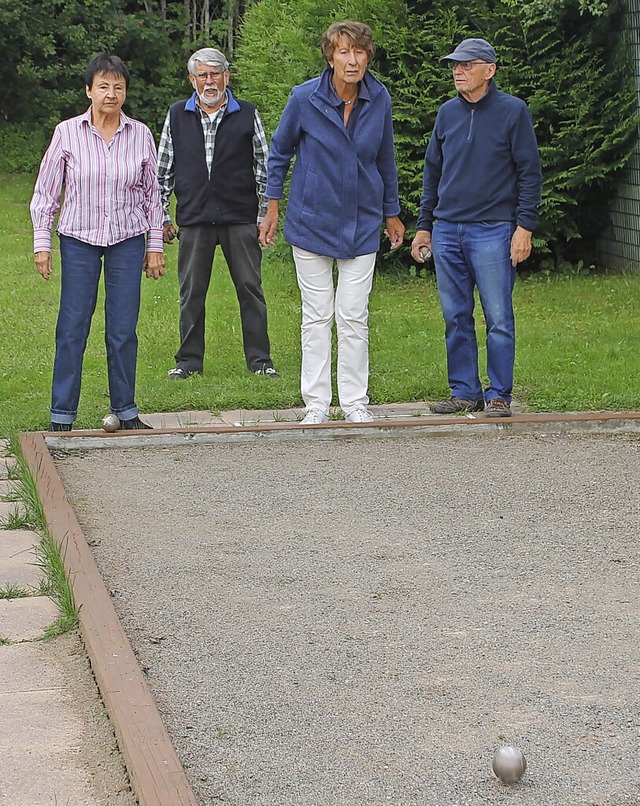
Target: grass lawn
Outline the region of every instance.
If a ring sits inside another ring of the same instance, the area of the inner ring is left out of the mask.
[[[529,411],[630,410],[640,409],[640,275],[520,277],[515,294],[518,333],[515,396]],[[245,369],[236,297],[221,254],[217,260],[208,300],[205,374],[180,383],[166,380],[178,342],[177,246],[167,247],[168,274],[158,282],[144,279],[142,309],[140,317],[137,399],[141,412],[199,409],[258,408],[274,409],[301,405],[299,390],[300,353],[299,340],[300,305],[293,266],[285,246],[264,255],[263,276],[274,362],[283,377],[277,382],[253,376]],[[1,264],[0,277],[0,343],[3,347],[0,368],[0,436],[14,429],[29,430],[48,427],[50,389],[59,288],[59,255],[54,253],[54,276],[48,283],[42,280],[33,267],[31,227],[28,208],[34,177],[3,176],[0,191]],[[372,403],[439,399],[448,394],[442,318],[432,275],[425,278],[376,276],[370,314],[371,364],[370,393]],[[78,427],[97,427],[108,406],[103,317],[99,300],[85,359]]]

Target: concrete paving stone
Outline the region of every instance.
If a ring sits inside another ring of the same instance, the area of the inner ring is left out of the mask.
[[[16,586],[27,589],[37,589],[44,574],[36,564],[37,559],[34,548],[38,541],[38,536],[33,532],[26,530],[0,530],[0,589],[9,586]]]
[[[14,457],[7,456],[9,457],[0,457],[0,479],[7,479],[10,469],[16,466],[17,463]]]
[[[142,419],[154,428],[175,428],[206,427],[220,424],[223,420],[209,411],[200,411],[192,410],[190,411],[176,412],[154,413],[150,414],[142,413]]]
[[[0,497],[2,497],[13,494],[18,490],[18,483],[13,480],[4,479],[0,479]]]
[[[0,600],[0,636],[6,638],[14,642],[36,640],[42,637],[45,629],[59,618],[59,610],[52,600],[44,596],[36,596],[16,599]]]
[[[65,679],[60,665],[52,657],[48,643],[38,642],[23,642],[23,643],[0,646],[0,662],[2,666],[2,691],[0,697],[12,695],[19,692],[47,691],[57,689],[66,691]],[[0,723],[4,719],[0,714]]]
[[[430,411],[428,404],[423,402],[413,402],[411,403],[385,404],[386,405],[370,405],[369,408],[376,418],[395,419],[413,418],[423,416],[434,416]]]
[[[226,423],[235,427],[254,426],[270,422],[298,422],[304,415],[304,407],[279,410],[250,410],[238,409],[221,412],[220,419]],[[372,404],[368,407],[376,419],[388,419],[392,420],[411,419],[422,417],[434,417],[429,407],[429,403],[422,401],[417,402],[378,405]],[[330,410],[331,419],[341,420],[341,409],[333,406]],[[522,410],[517,402],[513,401],[511,406],[515,414]],[[483,416],[479,414],[473,416]]]
[[[16,513],[23,515],[25,511],[23,504],[20,502],[8,502],[0,501],[0,522],[1,522],[12,516]]]
[[[220,416],[223,422],[236,427],[249,426],[255,426],[267,422],[286,422],[290,421],[294,422],[300,419],[304,416],[304,408],[297,409],[275,410],[274,409],[264,410],[251,410],[239,409],[222,412]]]
[[[0,756],[2,760],[2,774],[0,782],[0,803],[10,806],[50,806],[57,804],[68,806],[92,806],[96,801],[88,785],[80,754],[85,727],[82,720],[72,711],[66,700],[67,695],[64,689],[50,689],[45,690],[27,691],[0,695]]]
[[[297,422],[301,420],[305,412],[304,407],[279,410],[247,410],[239,409],[221,412],[221,418],[227,423],[236,427],[245,426],[253,426],[268,422]],[[432,416],[426,403],[407,403],[409,404],[379,405],[370,405],[369,408],[376,419],[393,419],[412,418],[425,415]],[[331,418],[337,420],[341,419],[341,409],[333,406],[330,411]]]
[[[19,751],[37,753],[49,750],[54,753],[79,747],[83,726],[82,720],[69,708],[64,689],[47,689],[43,690],[13,692],[9,694],[0,694],[0,756],[5,760],[7,753]]]
[[[46,755],[33,758],[33,774],[26,774],[20,759],[11,756],[3,758],[3,778],[0,784],[0,806],[99,806],[99,801],[92,795],[88,786],[84,783],[82,772],[74,766],[79,763],[74,760],[72,768],[67,758],[54,759]]]

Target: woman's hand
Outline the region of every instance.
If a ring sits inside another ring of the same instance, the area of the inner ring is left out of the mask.
[[[164,254],[160,252],[147,252],[143,264],[143,269],[148,279],[149,278],[158,279],[165,274],[165,263]]]
[[[390,241],[390,246],[391,250],[394,250],[401,246],[403,242],[405,230],[405,226],[398,217],[393,216],[386,219],[386,228],[384,232]]]
[[[52,272],[52,257],[50,252],[45,251],[41,251],[34,254],[35,265],[38,272],[45,280],[49,280]]]
[[[264,218],[258,227],[258,239],[262,247],[267,247],[275,244],[276,240],[275,235],[278,223],[279,213],[279,200],[271,198],[268,202],[268,208]]]

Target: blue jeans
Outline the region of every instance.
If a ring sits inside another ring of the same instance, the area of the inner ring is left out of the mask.
[[[60,423],[72,423],[76,418],[80,394],[83,357],[97,300],[100,275],[104,259],[105,307],[105,337],[111,410],[124,420],[137,416],[138,410],[134,400],[138,342],[136,331],[140,305],[140,288],[145,250],[145,237],[141,235],[107,247],[94,246],[67,236],[60,236],[61,266],[61,297],[56,329],[56,349],[53,374],[51,420]]]
[[[516,270],[511,264],[510,251],[511,240],[515,227],[511,222],[469,223],[456,223],[438,220],[433,227],[432,246],[438,288],[446,329],[446,342],[449,385],[453,395],[468,400],[479,401],[484,398],[478,370],[478,350],[474,318],[474,288],[477,287],[486,323],[487,370],[489,385],[484,392],[486,402],[498,397],[511,402],[515,353],[515,324],[512,301]]]

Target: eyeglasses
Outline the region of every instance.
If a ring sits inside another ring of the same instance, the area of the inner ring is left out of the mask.
[[[489,64],[481,60],[475,60],[471,61],[451,61],[451,69],[454,70],[459,66],[463,71],[467,72],[471,70],[475,64]]]
[[[202,72],[195,74],[196,79],[200,81],[204,81],[208,79],[215,80],[219,78],[223,75],[223,71],[212,71],[206,73]]]

